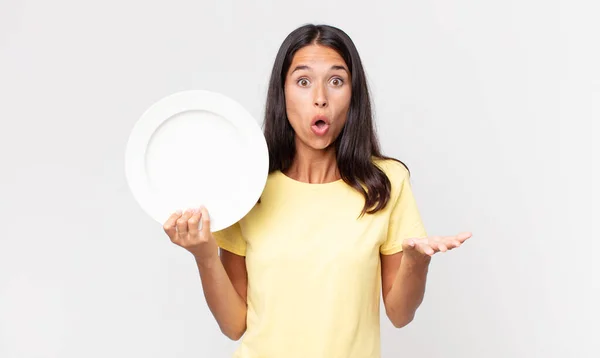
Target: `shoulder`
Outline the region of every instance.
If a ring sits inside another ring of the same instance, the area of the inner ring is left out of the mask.
[[[380,168],[388,178],[391,186],[390,191],[390,200],[393,204],[398,200],[403,187],[405,186],[405,183],[409,181],[410,177],[410,173],[406,166],[401,162],[392,158],[374,158],[373,162],[376,166]]]
[[[378,167],[384,172],[391,182],[393,187],[396,183],[400,183],[406,179],[408,179],[410,175],[409,171],[405,165],[401,162],[397,160],[393,159],[383,158],[374,158],[373,160],[374,164]]]

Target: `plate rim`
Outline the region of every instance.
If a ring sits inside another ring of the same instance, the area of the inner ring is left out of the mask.
[[[200,89],[194,89],[175,92],[161,98],[150,105],[135,122],[130,132],[125,151],[125,176],[130,190],[139,206],[152,218],[162,225],[169,218],[158,214],[160,202],[149,188],[145,168],[146,156],[149,142],[160,126],[177,114],[192,110],[202,110],[214,113],[228,121],[239,131],[245,133],[241,136],[246,139],[248,152],[243,158],[253,158],[254,163],[252,172],[256,173],[252,188],[255,192],[248,194],[248,201],[240,200],[240,207],[231,211],[229,217],[236,218],[234,222],[220,218],[211,211],[211,231],[215,232],[227,228],[243,218],[252,208],[261,196],[265,186],[268,175],[269,161],[266,140],[258,122],[239,102],[219,92]]]

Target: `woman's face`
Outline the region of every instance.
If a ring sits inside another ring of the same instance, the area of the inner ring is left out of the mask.
[[[346,122],[351,96],[351,79],[347,64],[337,52],[331,48],[318,45],[310,45],[304,47],[296,52],[286,76],[284,88],[287,115],[288,119],[296,134],[296,142],[318,150],[328,148],[337,138]]]

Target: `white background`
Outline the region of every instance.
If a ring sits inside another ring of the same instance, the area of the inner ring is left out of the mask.
[[[194,260],[188,252],[170,243],[161,226],[145,214],[130,195],[124,175],[124,149],[130,130],[144,110],[162,97],[181,90],[206,89],[223,93],[243,104],[261,123],[269,74],[278,47],[289,32],[306,22],[325,23],[340,27],[355,41],[363,60],[371,86],[384,151],[403,160],[411,169],[415,193],[430,235],[473,231],[474,237],[460,249],[435,257],[430,272],[426,297],[412,324],[398,331],[382,316],[382,357],[472,358],[527,357],[598,357],[599,283],[598,245],[598,121],[600,117],[599,3],[591,1],[480,0],[378,1],[146,1],[0,0],[0,358],[40,357],[228,357],[238,344],[223,337],[206,306]]]

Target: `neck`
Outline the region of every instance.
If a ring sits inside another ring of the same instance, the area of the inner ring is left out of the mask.
[[[337,166],[335,146],[333,145],[323,150],[316,150],[307,146],[297,142],[296,147],[296,153],[292,163],[285,173],[289,177],[298,181],[314,184],[318,184],[327,183],[339,180],[341,177]]]

